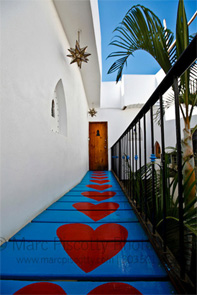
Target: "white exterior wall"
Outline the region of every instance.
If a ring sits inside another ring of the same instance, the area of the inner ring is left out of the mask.
[[[52,2],[48,0],[42,1],[6,1],[1,1],[1,25],[2,29],[1,40],[1,49],[2,57],[1,61],[2,81],[1,110],[1,216],[1,231],[0,236],[6,239],[11,236],[53,202],[78,183],[88,170],[88,120],[87,113],[88,109],[87,102],[79,70],[76,64],[70,65],[70,59],[66,57],[69,45]],[[62,79],[66,101],[67,115],[67,137],[51,131],[51,101],[57,82]]]
[[[101,108],[114,108],[121,109],[125,107],[130,106],[134,108],[139,108],[143,106],[152,94],[159,84],[165,75],[162,70],[155,75],[123,75],[122,80],[116,84],[116,82],[102,82],[101,87],[101,105],[100,103]]]
[[[176,131],[175,120],[167,120],[169,121],[165,121],[165,128],[166,132],[165,137],[165,143],[166,147],[172,146],[170,147],[175,147],[176,143]],[[190,122],[190,127],[193,128],[196,126],[197,122],[197,115],[193,115],[193,116]],[[184,122],[182,118],[181,117],[180,124],[181,122],[181,135],[183,139],[183,137]]]
[[[163,69],[162,69],[158,71],[155,76],[157,85],[158,86],[162,80],[163,80],[165,76],[165,71],[164,73]]]
[[[141,105],[145,103],[151,95],[156,88],[157,86],[155,75],[124,75],[122,81],[123,85],[123,89],[122,93],[123,97],[122,103],[122,107],[130,105],[137,105],[137,104]]]
[[[116,82],[102,82],[101,85],[101,108],[108,108],[112,109],[115,108],[120,109],[121,107],[121,82],[120,82],[116,84]]]

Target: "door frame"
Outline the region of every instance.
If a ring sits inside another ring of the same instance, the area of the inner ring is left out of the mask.
[[[90,130],[90,124],[105,123],[106,123],[107,139],[106,137],[107,141],[106,140],[107,147],[106,151],[107,153],[107,172],[109,169],[109,160],[108,155],[109,157],[108,150],[108,121],[89,121],[88,130],[88,143],[90,140],[90,132],[89,134]],[[89,167],[89,171],[90,169],[90,142],[88,145],[88,155]]]

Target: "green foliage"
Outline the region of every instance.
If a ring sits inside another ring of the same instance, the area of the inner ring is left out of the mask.
[[[166,231],[167,245],[178,259],[179,242],[179,238],[178,234],[179,230],[179,201],[177,193],[178,183],[178,171],[170,167],[169,154],[166,153],[164,163],[166,172],[163,178],[163,167],[159,164],[155,164],[155,169],[151,162],[135,172],[131,172],[131,167],[128,160],[127,163],[127,167],[128,175],[130,175],[130,184],[133,189],[131,192],[131,196],[138,206],[141,201],[143,213],[145,210],[145,199],[146,201],[148,219],[153,223],[153,215],[152,180],[152,172],[154,172],[154,176],[155,206],[156,210],[155,213],[156,227],[161,236],[163,236],[163,225],[164,221],[163,210],[163,202],[164,198],[163,193],[163,181],[165,181],[166,192],[165,196],[166,204]],[[184,217],[185,239],[186,253],[187,251],[188,243],[187,236],[192,234],[196,239],[197,233],[197,224],[196,215],[197,197],[188,203],[188,198],[192,189],[196,185],[196,181],[188,187],[188,183],[193,172],[192,170],[187,180],[183,185],[184,207]],[[191,247],[192,239],[190,245]]]
[[[116,46],[120,48],[120,50],[112,53],[107,57],[120,57],[111,67],[107,73],[111,73],[117,71],[117,75],[116,82],[120,80],[122,73],[124,67],[127,62],[128,57],[133,55],[136,50],[144,50],[152,55],[164,70],[167,73],[171,67],[171,63],[169,55],[168,50],[173,40],[173,35],[171,31],[163,27],[161,22],[157,16],[153,12],[147,8],[141,5],[135,5],[129,10],[118,27],[113,31],[118,34],[116,34],[113,41],[109,44]]]
[[[189,33],[188,28],[186,15],[184,6],[184,2],[183,0],[179,0],[178,10],[177,12],[176,31],[176,47],[177,59],[187,47],[189,44]],[[188,70],[182,75],[181,80],[181,85],[183,88],[182,95],[182,99],[184,103],[186,106],[186,116],[188,116],[188,112],[189,98],[190,94],[189,93],[189,70]]]
[[[184,79],[180,79],[179,80],[179,96],[180,108],[184,119],[185,117],[185,106],[186,104],[187,103],[190,108],[189,121],[191,120],[192,114],[194,107],[197,107],[197,83],[195,79],[196,78],[197,70],[197,62],[195,62],[190,68],[187,72],[189,73],[189,86],[188,90],[189,96],[187,102],[186,102],[185,97],[186,92]],[[174,105],[174,93],[172,87],[169,92],[166,94],[164,94],[163,99],[163,115],[165,115],[166,110],[167,110]],[[156,111],[154,114],[154,119],[157,124],[160,125],[160,108],[158,105]],[[182,78],[185,76],[183,74]]]
[[[183,0],[179,0],[178,10],[177,12],[176,31],[176,45],[177,59],[187,47],[189,44],[189,34],[188,30],[187,19],[184,6],[184,2]]]

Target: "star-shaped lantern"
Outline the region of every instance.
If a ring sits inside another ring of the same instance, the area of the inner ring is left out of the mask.
[[[94,108],[90,108],[88,112],[91,117],[92,117],[96,116],[97,112]]]
[[[88,58],[86,58],[92,54],[88,53],[85,53],[85,49],[86,50],[88,46],[84,47],[85,48],[80,48],[79,42],[77,40],[76,43],[75,48],[71,48],[67,50],[71,53],[71,55],[67,55],[67,56],[72,58],[72,62],[71,60],[70,64],[74,64],[73,63],[77,62],[78,67],[81,68],[82,62],[86,62],[86,63],[88,62]]]

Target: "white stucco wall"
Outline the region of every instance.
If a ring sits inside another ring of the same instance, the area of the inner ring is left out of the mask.
[[[165,71],[164,73],[163,69],[160,69],[156,74],[155,76],[157,85],[158,86],[162,80],[163,80],[165,76]]]
[[[169,120],[165,121],[165,126],[166,130],[167,130],[165,139],[166,145],[166,147],[173,146],[171,147],[175,147],[176,143],[176,131],[175,120]],[[190,127],[193,128],[197,125],[197,115],[194,115],[191,120],[190,123]],[[183,138],[184,121],[181,117],[180,124],[181,122],[181,137]],[[169,131],[171,132],[168,132]]]
[[[155,75],[123,75],[122,80],[116,84],[116,82],[102,82],[101,87],[101,102],[100,104],[101,108],[114,108],[121,109],[125,107],[130,106],[134,108],[138,108],[142,107],[152,94],[159,84],[163,78],[164,74],[162,70]]]
[[[123,106],[134,105],[141,104],[141,105],[145,103],[151,95],[156,88],[157,86],[155,75],[124,75],[122,79],[123,87],[122,107]]]
[[[116,84],[116,82],[102,82],[101,85],[101,108],[111,108],[111,109],[115,108],[120,109],[121,107],[121,82],[120,82]]]
[[[6,1],[1,1],[1,64],[2,84],[1,107],[1,217],[1,231],[0,236],[6,239],[11,236],[43,210],[79,182],[88,170],[88,118],[87,113],[88,109],[87,102],[79,70],[76,64],[70,65],[70,59],[66,57],[69,45],[52,2],[48,0],[42,1]],[[66,101],[67,115],[67,137],[51,131],[51,102],[57,82],[62,79]]]

